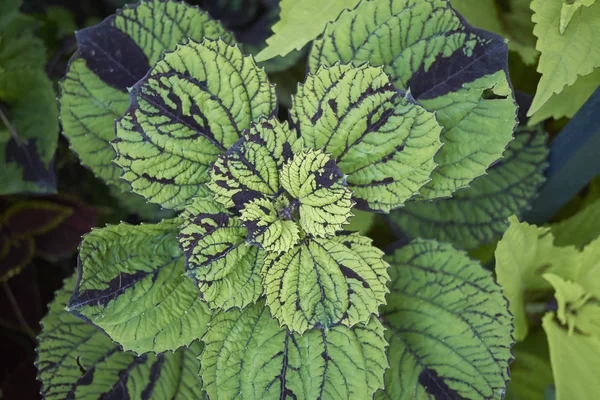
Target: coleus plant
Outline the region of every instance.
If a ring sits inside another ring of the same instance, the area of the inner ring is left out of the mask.
[[[233,37],[199,8],[173,1],[149,0],[119,11],[99,25],[77,33],[79,48],[61,85],[60,106],[63,129],[83,161],[100,176],[167,209],[183,212],[177,217],[154,224],[108,226],[86,235],[80,247],[77,281],[68,279],[43,323],[37,362],[45,398],[179,398],[200,397],[203,390],[209,398],[411,398],[415,397],[503,398],[512,346],[512,319],[501,291],[487,271],[461,251],[434,240],[417,239],[400,246],[387,257],[366,236],[343,231],[354,209],[385,214],[412,202],[444,198],[469,185],[499,159],[512,138],[516,122],[516,105],[506,71],[506,43],[501,37],[470,27],[444,0],[362,1],[355,9],[344,11],[312,46],[308,75],[293,99],[289,122],[277,120],[277,98],[266,73],[236,45]]]

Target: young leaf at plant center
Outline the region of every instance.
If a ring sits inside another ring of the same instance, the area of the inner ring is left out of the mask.
[[[528,208],[537,195],[537,189],[545,180],[543,173],[547,166],[548,149],[546,145],[547,136],[540,126],[532,127],[521,126],[516,131],[515,138],[506,151],[503,158],[489,169],[486,177],[473,182],[469,188],[455,193],[452,198],[435,200],[431,202],[411,202],[390,214],[389,222],[404,235],[411,238],[422,237],[449,242],[460,248],[472,248],[493,242],[497,238],[507,229],[508,219],[511,215],[519,215]]]
[[[173,351],[201,337],[205,332],[211,313],[206,304],[201,301],[197,287],[191,279],[184,275],[184,257],[179,249],[177,239],[179,220],[175,219],[155,224],[133,226],[124,223],[94,230],[84,238],[80,248],[77,284],[68,305],[68,310],[95,325],[107,334],[125,350],[130,350],[138,354],[149,352],[160,353],[168,350]]]
[[[132,191],[143,196],[151,203],[161,204],[164,208],[182,209],[193,197],[207,195],[208,169],[217,156],[236,143],[250,124],[261,116],[271,116],[276,110],[276,101],[274,87],[270,85],[265,72],[257,67],[250,56],[244,56],[238,46],[230,46],[222,40],[213,41],[206,38],[201,44],[191,41],[164,55],[146,76],[131,89],[131,105],[124,117],[116,122],[116,139],[111,142],[117,154],[114,162],[124,170],[122,178],[131,183]]]
[[[293,332],[301,334],[314,327],[326,329],[340,323],[350,327],[368,321],[372,314],[376,314],[379,306],[385,303],[385,296],[388,291],[385,285],[388,280],[387,263],[382,260],[383,252],[371,245],[371,240],[358,234],[344,233],[334,237],[323,239],[318,238],[306,239],[287,252],[279,254],[273,253],[268,254],[263,267],[263,285],[266,297],[266,302],[275,318]]]
[[[300,336],[281,327],[269,315],[267,308],[262,303],[240,310],[216,314],[210,324],[210,329],[204,337],[205,349],[201,356],[201,377],[208,396],[212,398],[252,400],[257,399],[362,399],[372,398],[374,392],[383,386],[383,374],[388,365],[385,355],[386,342],[384,336],[384,330],[377,318],[371,318],[368,323],[358,325],[352,329],[339,325],[324,330],[314,329]]]
[[[508,366],[512,359],[511,347],[513,343],[511,317],[501,289],[494,281],[491,274],[464,253],[449,245],[430,240],[417,239],[395,251],[393,255],[386,258],[391,264],[390,293],[380,315],[387,330],[386,337],[389,341],[388,356],[390,368],[386,373],[386,391],[378,394],[377,399],[432,398],[502,399],[509,379]]]
[[[37,358],[36,365],[39,371],[38,378],[42,383],[42,397],[47,400],[60,400],[68,398],[87,399],[92,400],[100,398],[159,398],[179,400],[201,397],[202,384],[197,375],[200,365],[198,358],[202,350],[202,344],[196,341],[186,348],[156,356],[149,354],[136,357],[132,352],[124,352],[108,337],[94,327],[66,312],[65,307],[75,285],[76,275],[65,281],[64,287],[56,293],[56,297],[49,307],[49,312],[42,320],[42,331],[38,337]]]
[[[547,313],[543,319],[543,327],[547,335],[556,391],[556,400],[581,399],[594,398],[600,391],[600,381],[597,377],[600,349],[600,335],[587,336],[577,333],[570,335],[567,330],[556,321],[554,313]]]
[[[246,245],[248,233],[239,220],[221,205],[208,198],[199,198],[185,210],[181,217],[183,222],[180,226],[179,242],[185,256],[187,274],[195,280],[199,288],[203,300],[207,302],[210,308],[226,310],[233,307],[243,308],[248,305],[254,303],[262,293],[260,270],[262,266],[264,257],[263,251],[255,247]]]
[[[439,139],[441,127],[437,122],[434,114],[417,105],[409,94],[396,89],[383,69],[368,66],[354,67],[350,64],[319,68],[315,74],[309,74],[304,84],[300,84],[290,112],[292,121],[297,128],[306,146],[330,153],[343,173],[347,175],[348,186],[352,191],[359,209],[384,212],[402,206],[404,202],[416,196],[424,185],[429,182],[436,165],[433,158],[442,145]]]
[[[507,46],[504,39],[494,34],[471,27],[451,7],[447,0],[364,0],[353,11],[344,11],[334,23],[328,24],[321,38],[314,42],[309,61],[310,71],[314,72],[322,65],[332,65],[339,61],[360,64],[368,62],[372,65],[382,65],[397,88],[408,90],[421,107],[436,112],[437,121],[444,127],[441,138],[444,145],[434,160],[439,164],[432,175],[432,180],[421,189],[419,199],[430,199],[450,196],[456,191],[467,187],[476,178],[484,175],[488,167],[499,159],[511,140],[516,124],[516,107],[507,70]]]
[[[549,228],[541,228],[525,223],[519,223],[518,218],[512,217],[509,220],[509,226],[502,239],[498,244],[495,254],[496,260],[496,271],[498,283],[502,286],[510,305],[510,310],[514,317],[515,330],[514,335],[516,340],[521,341],[527,336],[529,328],[526,312],[526,303],[549,299],[553,293],[552,286],[543,277],[543,273],[553,273],[567,279],[574,279],[578,272],[577,268],[579,254],[576,248],[572,246],[562,247],[555,247],[554,240]]]
[[[281,11],[279,20],[272,28],[274,35],[267,39],[268,46],[259,53],[256,57],[257,61],[263,61],[271,59],[276,56],[284,56],[294,50],[299,50],[304,46],[315,38],[321,33],[328,22],[336,19],[342,10],[354,8],[360,0],[328,0],[324,2],[319,0],[307,0],[300,2],[293,0],[282,0],[280,5]]]
[[[558,94],[567,86],[573,85],[580,76],[585,76],[593,72],[595,68],[600,68],[600,44],[596,39],[600,34],[600,1],[578,12],[578,17],[573,19],[562,34],[559,29],[563,1],[554,1],[534,0],[531,4],[534,14],[533,19],[535,23],[534,34],[538,37],[537,48],[541,53],[538,70],[542,75],[533,104],[528,113],[529,117],[533,115],[550,99],[553,94]]]
[[[190,39],[201,41],[204,37],[224,40],[233,44],[233,37],[217,22],[213,20],[204,12],[183,2],[156,0],[142,0],[137,5],[127,6],[98,25],[76,32],[78,50],[71,59],[65,78],[60,82],[60,115],[64,135],[69,139],[72,150],[77,153],[82,163],[107,183],[117,186],[123,191],[130,191],[129,185],[119,179],[121,172],[117,165],[112,163],[115,153],[108,143],[115,137],[114,119],[124,116],[131,98],[127,90],[145,76],[165,50],[174,50],[177,43]]]

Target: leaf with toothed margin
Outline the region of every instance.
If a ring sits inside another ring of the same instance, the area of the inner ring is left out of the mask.
[[[201,342],[195,341],[187,348],[180,349],[176,352],[157,355],[149,354],[136,357],[132,352],[124,352],[103,333],[87,323],[75,317],[64,309],[75,285],[76,275],[65,281],[64,287],[56,293],[54,301],[50,304],[48,314],[41,320],[42,330],[38,337],[36,366],[38,370],[38,378],[42,383],[41,395],[47,400],[78,399],[96,400],[100,398],[113,399],[147,399],[151,398],[181,400],[196,398],[206,398],[201,394],[202,384],[197,375],[200,368],[198,359],[203,347]]]
[[[331,238],[323,239],[306,239],[289,251],[281,254],[268,254],[262,271],[266,302],[275,318],[290,330],[301,334],[314,327],[328,328],[340,323],[350,327],[368,321],[371,315],[376,314],[379,306],[385,302],[385,296],[388,291],[385,285],[388,280],[387,263],[382,260],[383,253],[371,244],[371,240],[358,234],[345,233]]]
[[[526,210],[537,196],[537,188],[546,180],[543,174],[548,164],[546,160],[549,151],[546,145],[547,136],[541,126],[528,127],[524,126],[517,129],[514,140],[505,153],[503,159],[488,169],[488,175],[477,180],[467,189],[457,192],[451,199],[440,199],[429,202],[411,202],[401,209],[394,211],[390,216],[390,222],[403,236],[429,238],[449,242],[460,248],[472,248],[493,242],[508,228],[508,218],[513,215],[519,215]]]
[[[365,324],[358,325],[351,329],[339,324],[328,329],[314,329],[301,336],[293,333],[280,326],[269,315],[268,310],[261,302],[244,310],[218,314],[211,320],[210,329],[204,337],[205,349],[201,356],[201,377],[208,396],[212,398],[250,400],[313,399],[343,400],[372,398],[375,391],[383,386],[383,374],[388,365],[385,355],[386,342],[382,325],[374,316]]]
[[[240,221],[222,206],[209,198],[199,198],[185,210],[182,216],[182,222],[180,226],[179,243],[185,255],[187,274],[197,282],[203,300],[207,302],[210,308],[226,310],[233,307],[243,308],[248,305],[254,303],[262,293],[260,270],[262,266],[264,257],[262,250],[252,246],[248,246],[246,242],[248,234],[246,229],[242,227]]]
[[[95,230],[85,236],[80,247],[77,284],[68,305],[69,311],[98,327],[126,350],[140,354],[150,352],[158,353],[166,351],[173,351],[201,337],[205,332],[212,313],[200,298],[199,291],[192,279],[184,275],[184,257],[179,249],[177,239],[179,220],[173,219],[156,224],[130,225],[124,223]]]
[[[503,399],[507,383],[510,377],[508,367],[512,359],[512,318],[507,309],[507,300],[503,297],[501,288],[495,283],[490,273],[482,268],[480,264],[450,245],[430,240],[418,239],[396,250],[394,254],[386,258],[390,263],[390,293],[387,298],[388,304],[382,308],[381,315],[386,331],[386,337],[389,343],[388,354],[390,368],[386,373],[386,389],[376,395],[376,399]]]
[[[217,38],[233,43],[234,39],[218,22],[211,19],[208,14],[183,2],[158,0],[144,0],[132,6],[127,6],[97,25],[77,32],[78,51],[72,57],[65,77],[60,83],[60,115],[64,135],[69,139],[71,147],[78,155],[82,164],[91,169],[96,176],[124,191],[131,191],[128,184],[119,179],[121,172],[117,165],[112,163],[115,154],[109,143],[115,136],[114,121],[126,112],[130,99],[128,89],[145,76],[165,50],[174,50],[177,43],[190,39]]]
[[[215,199],[228,208],[235,207],[240,211],[248,201],[263,195],[272,196],[279,194],[279,172],[284,162],[292,157],[292,146],[297,138],[295,132],[291,131],[286,123],[281,123],[275,118],[267,119],[262,119],[256,123],[252,123],[249,131],[225,153],[218,157],[214,163],[210,172],[210,180],[207,185],[214,195]]]
[[[434,157],[442,145],[439,139],[441,127],[436,121],[435,115],[416,104],[408,93],[396,89],[383,69],[366,66],[356,68],[349,65],[335,65],[329,68],[321,68],[307,77],[306,82],[298,86],[298,94],[294,96],[291,116],[303,139],[306,146],[323,150],[331,154],[340,169],[347,175],[348,186],[353,192],[359,209],[388,212],[403,205],[405,201],[415,197],[423,186],[429,181],[436,166]]]
[[[250,124],[261,116],[271,116],[276,110],[275,88],[270,84],[264,71],[258,68],[250,56],[245,56],[237,46],[231,46],[221,40],[214,41],[206,39],[201,43],[191,41],[164,55],[143,79],[131,89],[131,105],[124,117],[116,121],[116,139],[111,142],[117,154],[114,162],[123,169],[122,178],[131,184],[132,191],[143,196],[149,201],[170,209],[182,209],[194,197],[207,195],[208,169],[221,153],[236,143]]]
[[[507,69],[507,44],[500,36],[470,26],[451,7],[448,0],[364,0],[352,11],[343,12],[335,22],[328,24],[321,38],[315,40],[309,59],[310,71],[314,73],[322,65],[332,65],[340,61],[383,66],[397,88],[408,90],[420,106],[436,113],[437,120],[443,127],[441,138],[444,145],[435,158],[438,166],[432,175],[432,180],[422,188],[419,199],[431,199],[450,196],[456,191],[467,187],[476,178],[484,175],[488,167],[499,159],[511,140],[516,123],[516,107]]]

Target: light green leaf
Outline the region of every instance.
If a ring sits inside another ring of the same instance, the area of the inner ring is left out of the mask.
[[[598,237],[585,247],[580,255],[580,266],[578,270],[578,274],[576,280],[584,289],[586,293],[593,295],[598,300],[600,300],[600,237]],[[593,225],[595,220],[589,220],[585,223]]]
[[[563,35],[569,23],[577,11],[583,6],[588,7],[592,5],[596,0],[568,0],[563,2],[560,13],[560,33]]]
[[[507,309],[507,302],[500,287],[495,283],[490,273],[461,251],[454,249],[451,245],[429,240],[418,239],[399,249],[387,259],[392,266],[388,304],[382,308],[381,316],[387,329],[386,336],[390,344],[388,355],[391,368],[387,371],[385,392],[377,394],[379,399],[459,399],[503,399],[509,375],[508,365],[512,358],[512,319]]]
[[[73,151],[77,153],[82,163],[107,183],[118,186],[122,191],[129,191],[129,185],[119,179],[121,170],[111,162],[115,155],[108,142],[115,138],[114,120],[123,116],[131,100],[127,90],[143,77],[158,60],[164,50],[174,50],[177,43],[190,39],[199,41],[205,38],[221,38],[229,43],[234,43],[232,35],[226,32],[222,26],[197,7],[193,7],[183,2],[155,0],[144,0],[132,6],[127,6],[98,25],[77,32],[78,50],[72,58],[65,77],[60,84],[60,115],[64,134],[69,140]]]
[[[307,239],[291,250],[281,254],[270,254],[266,260],[263,269],[263,285],[266,296],[266,302],[275,318],[293,332],[301,334],[314,327],[328,328],[339,323],[352,327],[359,323],[368,321],[371,315],[376,314],[379,306],[385,302],[385,295],[388,291],[385,285],[388,280],[387,263],[382,260],[383,252],[371,245],[371,239],[353,233],[341,235],[325,239]]]
[[[592,73],[594,69],[600,67],[600,43],[596,39],[600,34],[600,2],[595,3],[571,21],[562,35],[559,29],[563,1],[555,0],[551,1],[541,0],[532,0],[531,7],[534,11],[533,21],[535,22],[534,34],[538,37],[537,48],[541,53],[537,70],[542,74],[534,100],[528,114],[530,116],[537,112],[554,94],[558,94],[567,86],[573,85],[580,76],[585,76]]]
[[[272,28],[274,34],[267,41],[268,46],[259,53],[256,57],[257,61],[265,61],[273,58],[276,56],[284,56],[294,50],[299,50],[319,35],[323,30],[328,22],[335,20],[343,9],[354,7],[360,0],[305,0],[301,1],[291,0],[282,0],[280,4],[281,11],[279,20]]]
[[[440,199],[429,202],[412,202],[391,214],[390,219],[397,229],[409,238],[422,237],[449,242],[460,248],[472,248],[492,242],[508,228],[508,218],[512,215],[519,215],[529,208],[530,204],[537,196],[537,189],[545,180],[543,173],[547,166],[546,159],[549,151],[546,145],[547,136],[540,126],[531,128],[523,127],[518,128],[514,140],[504,154],[504,158],[490,168],[486,177],[475,181],[468,189],[457,192],[451,199]]]
[[[320,150],[306,149],[295,154],[281,169],[281,185],[292,198],[298,202],[299,225],[304,232],[310,235],[318,237],[326,237],[332,235],[341,230],[343,225],[347,224],[351,215],[351,210],[354,203],[352,199],[352,193],[346,185],[345,177],[331,157]]]
[[[587,336],[576,333],[571,335],[555,321],[554,313],[547,313],[543,319],[543,327],[547,335],[556,391],[556,400],[587,399],[594,399],[600,391],[600,381],[597,372],[599,368],[600,352],[600,336]]]
[[[79,399],[96,400],[100,398],[136,399],[147,398],[182,400],[194,398],[204,398],[201,393],[202,385],[197,375],[201,364],[197,359],[203,347],[199,341],[194,342],[188,347],[175,352],[158,355],[149,354],[136,357],[132,352],[124,352],[103,333],[91,325],[75,317],[64,309],[75,285],[76,275],[65,281],[64,287],[58,291],[54,300],[50,305],[48,314],[41,320],[42,330],[38,337],[37,358],[38,378],[42,383],[41,395],[47,400]]]
[[[549,228],[541,228],[525,223],[521,223],[514,217],[510,217],[509,226],[502,239],[498,244],[495,254],[497,279],[510,303],[510,310],[514,317],[515,330],[514,335],[516,340],[521,341],[526,337],[529,329],[527,317],[525,309],[526,303],[542,299],[547,299],[553,292],[551,285],[541,276],[545,273],[552,273],[567,279],[574,279],[578,273],[578,259],[579,255],[576,248],[572,246],[564,247],[555,247],[552,235]]]
[[[555,237],[555,244],[558,246],[574,245],[581,248],[600,235],[600,224],[596,223],[591,223],[591,221],[600,221],[600,198],[594,202],[588,205],[571,217],[550,225],[552,233]]]
[[[347,175],[348,186],[353,192],[359,208],[386,212],[399,207],[418,194],[421,188],[430,181],[432,172],[436,166],[433,158],[441,146],[439,136],[441,129],[434,114],[417,105],[409,94],[396,89],[383,69],[370,67],[366,65],[356,68],[349,65],[336,65],[330,68],[312,68],[316,73],[308,76],[304,84],[299,85],[297,94],[293,99],[291,117],[306,145],[332,154],[340,169]]]
[[[360,64],[368,62],[372,65],[382,65],[397,88],[408,90],[421,107],[436,112],[437,121],[444,127],[441,138],[444,145],[434,160],[440,165],[433,173],[432,180],[420,192],[420,199],[430,199],[450,196],[456,191],[467,187],[476,178],[484,175],[488,167],[500,158],[511,139],[516,123],[516,106],[507,73],[507,46],[504,39],[496,35],[472,28],[459,18],[446,0],[364,0],[354,10],[343,12],[336,22],[328,25],[321,38],[315,41],[309,59],[310,71],[314,73],[322,65],[332,65],[339,61]]]
[[[191,42],[179,46],[174,52],[168,53],[154,66],[147,76],[131,89],[132,103],[124,117],[116,122],[116,139],[111,142],[118,156],[114,160],[124,171],[122,178],[131,183],[132,191],[143,196],[150,202],[160,204],[165,208],[182,209],[193,197],[207,195],[208,169],[217,156],[236,143],[253,121],[264,115],[269,116],[274,113],[276,106],[275,89],[269,84],[265,71],[258,68],[250,56],[244,56],[238,46],[230,46],[221,40],[213,41],[206,39],[201,43]]]
[[[201,377],[208,395],[213,399],[274,400],[293,398],[298,399],[314,399],[343,400],[372,398],[374,392],[383,386],[383,373],[388,364],[385,354],[386,342],[384,338],[384,329],[376,318],[371,318],[367,324],[360,324],[351,329],[341,325],[322,330],[312,330],[301,336],[282,328],[269,316],[268,309],[260,303],[242,310],[216,314],[204,339],[205,349],[201,356]]]
[[[95,230],[85,236],[80,248],[79,261],[79,275],[75,291],[68,304],[69,310],[100,328],[125,349],[140,354],[148,352],[160,353],[168,350],[173,351],[201,337],[204,333],[211,314],[206,304],[201,301],[197,288],[192,280],[184,275],[184,258],[178,247],[177,238],[178,220],[167,220],[158,224],[133,226],[124,223]]]
[[[183,222],[180,227],[179,241],[185,255],[187,274],[193,278],[197,283],[204,301],[208,303],[209,307],[225,310],[234,307],[242,308],[256,301],[262,293],[260,270],[264,256],[263,252],[257,248],[245,244],[248,234],[246,229],[242,227],[240,221],[232,215],[222,206],[209,198],[198,198],[182,215]]]

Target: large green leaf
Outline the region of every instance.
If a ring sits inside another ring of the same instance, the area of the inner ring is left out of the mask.
[[[241,226],[241,222],[231,214],[221,205],[208,198],[199,198],[190,206],[186,210],[182,216],[183,222],[180,227],[179,241],[185,255],[187,272],[198,284],[203,300],[207,302],[210,307],[226,310],[232,307],[242,308],[256,301],[262,293],[260,270],[262,266],[264,256],[263,252],[256,247],[246,245],[248,231]]]
[[[217,314],[211,322],[209,330],[203,339],[206,348],[201,356],[201,376],[208,394],[213,399],[263,399],[313,399],[344,400],[372,398],[374,392],[383,386],[383,373],[388,364],[385,354],[386,342],[384,338],[384,329],[375,317],[366,324],[358,325],[352,329],[339,325],[322,330],[312,330],[301,336],[282,328],[269,315],[268,309],[260,303],[244,310]]]
[[[116,138],[112,143],[117,155],[114,161],[125,171],[121,177],[132,184],[132,191],[145,197],[148,201],[172,209],[182,209],[194,196],[207,195],[208,169],[220,154],[237,142],[245,129],[250,128],[251,121],[273,114],[276,108],[275,89],[270,84],[264,71],[258,68],[250,56],[244,56],[238,46],[231,46],[221,40],[214,41],[206,39],[201,43],[191,42],[180,46],[173,52],[165,54],[146,76],[131,89],[131,105],[124,117],[116,122]]]
[[[432,174],[433,180],[420,191],[420,199],[430,199],[449,196],[459,189],[465,188],[476,178],[484,175],[488,167],[500,158],[511,139],[516,123],[516,106],[507,72],[507,46],[504,39],[494,34],[471,27],[451,8],[447,0],[364,0],[352,11],[343,12],[336,22],[328,25],[321,38],[316,40],[310,55],[310,71],[315,72],[321,64],[331,65],[339,61],[360,64],[367,61],[372,65],[382,65],[397,88],[408,90],[417,102],[428,110],[435,111],[438,122],[444,127],[441,138],[444,145],[434,160],[440,165]]]
[[[416,240],[397,250],[388,260],[392,266],[388,304],[382,308],[381,316],[387,329],[386,336],[390,344],[388,351],[390,367],[386,374],[386,388],[377,398],[384,399],[503,399],[509,375],[508,366],[512,358],[512,320],[500,287],[494,281],[490,273],[461,251],[455,250],[451,245],[429,240]]]
[[[553,95],[559,93],[567,86],[573,85],[580,76],[584,76],[593,72],[595,68],[600,68],[600,43],[596,40],[600,35],[600,2],[596,2],[588,8],[581,9],[577,17],[572,19],[562,34],[560,31],[561,9],[565,2],[561,1],[532,0],[531,7],[534,11],[533,20],[535,24],[534,33],[538,38],[536,47],[541,53],[537,70],[542,74],[536,93],[534,101],[528,113],[530,116],[537,112]]]
[[[305,145],[331,153],[339,167],[347,176],[348,187],[353,191],[359,208],[386,212],[403,205],[405,201],[416,196],[424,185],[431,180],[431,175],[436,166],[433,159],[441,146],[439,135],[441,131],[434,114],[417,105],[409,94],[394,87],[389,76],[380,68],[365,66],[355,68],[350,65],[336,65],[329,68],[312,69],[317,72],[308,76],[305,83],[300,85],[291,110],[292,121],[298,129]]]
[[[115,137],[114,128],[115,119],[123,116],[129,104],[130,97],[127,90],[145,76],[150,69],[158,60],[164,50],[174,50],[177,43],[190,39],[201,41],[204,37],[221,39],[233,43],[233,38],[218,22],[214,21],[204,12],[183,2],[156,0],[143,0],[132,6],[127,6],[98,25],[76,32],[78,50],[71,59],[65,78],[60,82],[60,115],[64,133],[83,164],[88,167],[99,177],[109,184],[117,185],[122,191],[129,191],[129,185],[119,179],[121,170],[111,162],[115,155],[108,142]]]
[[[201,381],[198,377],[200,364],[197,358],[202,350],[202,344],[196,341],[187,348],[159,355],[148,354],[137,357],[132,352],[124,352],[98,329],[75,317],[64,309],[75,285],[75,275],[64,282],[64,287],[58,291],[54,300],[50,305],[48,314],[42,320],[42,330],[38,338],[37,358],[38,378],[42,383],[41,395],[47,400],[80,399],[96,400],[100,399],[162,399],[185,400],[195,398],[203,398]]]
[[[131,350],[138,354],[149,352],[158,353],[169,350],[173,351],[190,343],[204,334],[211,314],[207,306],[201,299],[193,280],[184,275],[184,257],[179,249],[177,239],[179,220],[167,220],[158,224],[133,226],[124,223],[96,230],[85,236],[80,248],[79,263],[79,275],[75,291],[68,304],[68,309],[101,329],[126,350]]]
[[[514,140],[505,153],[503,159],[490,168],[487,176],[474,182],[468,189],[457,192],[451,199],[440,199],[429,202],[412,202],[391,214],[390,221],[402,234],[411,238],[420,237],[431,238],[452,243],[459,248],[473,248],[483,244],[491,243],[507,229],[508,219],[511,215],[519,215],[528,208],[537,195],[537,189],[545,180],[543,173],[548,164],[546,160],[548,153],[546,142],[547,136],[540,126],[528,128],[524,127],[518,128]]]
[[[552,233],[555,238],[555,245],[562,246],[574,245],[581,248],[600,235],[600,224],[591,222],[600,220],[600,198],[594,202],[586,206],[570,218],[564,219],[556,223],[550,225]]]
[[[345,234],[330,238],[322,239],[317,238],[305,240],[287,252],[279,254],[270,254],[263,267],[263,285],[266,296],[266,302],[273,316],[292,331],[302,334],[313,327],[327,328],[340,323],[351,327],[359,323],[368,321],[371,315],[376,314],[379,306],[385,302],[385,295],[388,291],[385,285],[388,280],[387,263],[382,260],[383,252],[371,245],[371,240],[358,234]]]

